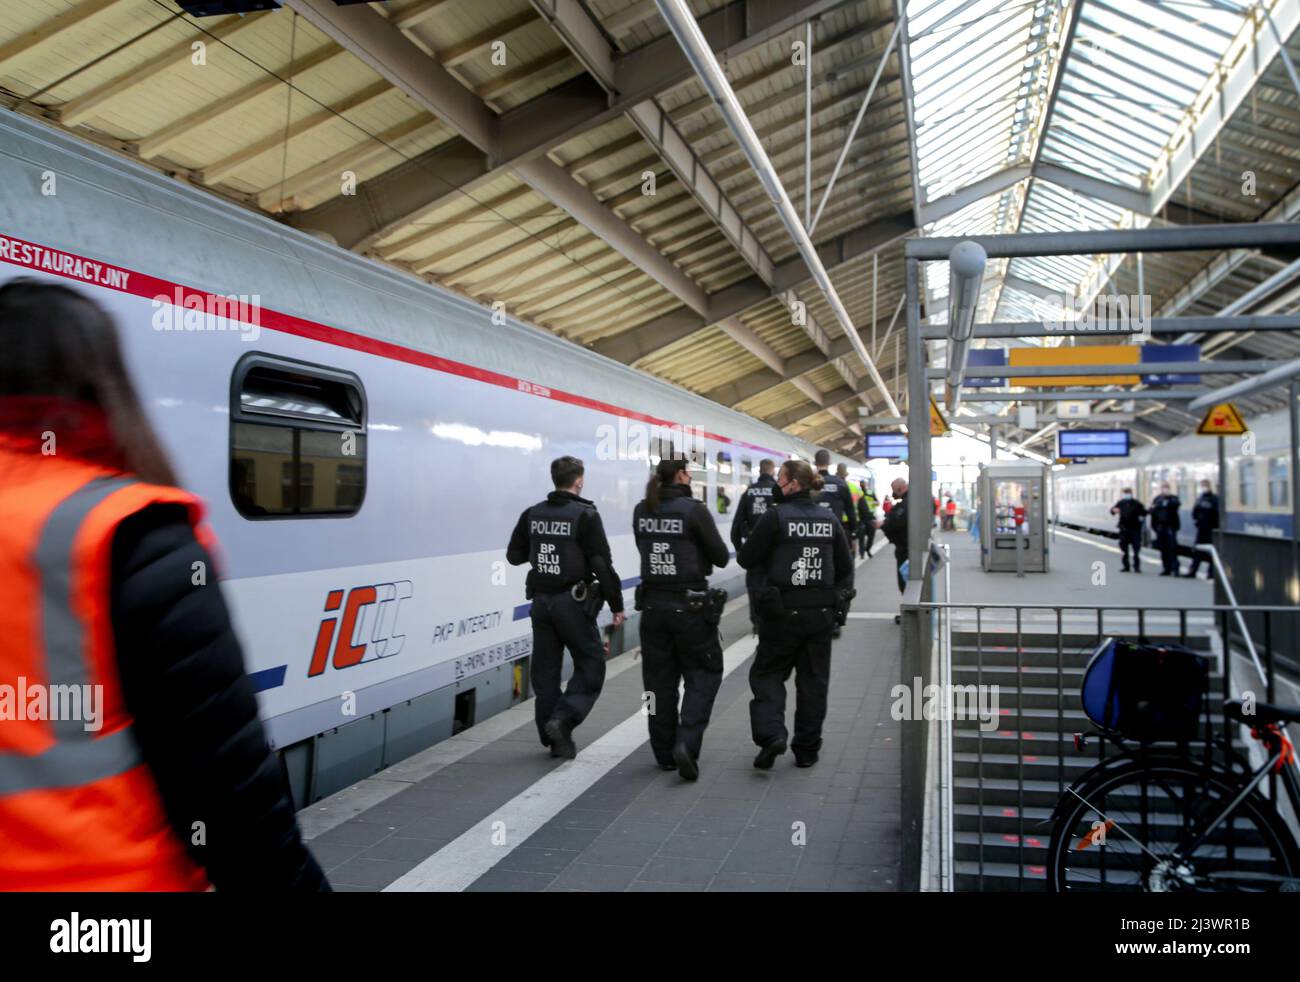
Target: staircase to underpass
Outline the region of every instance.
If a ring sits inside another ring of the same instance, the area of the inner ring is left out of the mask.
[[[1065,788],[1102,757],[1116,751],[1113,745],[1092,736],[1082,750],[1076,749],[1074,734],[1095,732],[1080,706],[1079,691],[1085,667],[1098,643],[1097,634],[1062,634],[1024,630],[1019,633],[994,631],[968,632],[953,628],[951,639],[953,686],[997,686],[996,722],[981,725],[980,719],[954,719],[952,742],[953,778],[953,855],[954,889],[965,891],[1040,891],[1045,889],[1045,867],[1051,831],[1049,819]],[[1212,654],[1211,638],[1147,632],[1143,638],[1153,643],[1178,643]],[[1220,696],[1224,681],[1217,666],[1211,677],[1211,701]]]

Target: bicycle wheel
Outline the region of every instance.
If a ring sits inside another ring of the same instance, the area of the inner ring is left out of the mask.
[[[1174,852],[1191,844],[1240,792],[1241,786],[1229,775],[1175,762],[1135,764],[1094,775],[1089,781],[1066,792],[1073,803],[1062,808],[1052,833],[1048,857],[1048,888],[1054,892],[1126,891],[1131,892],[1254,892],[1292,891],[1300,887],[1300,854],[1295,839],[1270,802],[1253,791],[1189,856],[1175,857]]]

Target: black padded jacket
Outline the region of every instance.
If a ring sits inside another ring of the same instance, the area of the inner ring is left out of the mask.
[[[169,822],[218,891],[329,891],[327,878],[301,839],[283,769],[268,745],[254,693],[217,579],[211,556],[197,540],[180,505],[154,505],[122,522],[113,540],[111,580],[111,617],[122,688],[144,759],[157,781]],[[196,585],[196,563],[202,563],[207,585]]]

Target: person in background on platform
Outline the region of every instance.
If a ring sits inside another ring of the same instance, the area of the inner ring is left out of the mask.
[[[507,561],[512,565],[532,564],[526,580],[526,597],[532,600],[533,645],[531,663],[536,722],[542,745],[550,748],[552,757],[574,758],[577,750],[571,733],[586,718],[603,688],[606,653],[596,619],[604,600],[610,604],[615,630],[625,622],[621,582],[613,567],[610,548],[595,503],[582,497],[585,469],[581,459],[566,455],[553,461],[550,468],[554,489],[544,500],[522,512],[507,546]],[[562,695],[560,687],[564,650],[567,646],[573,659],[573,673]]]
[[[981,537],[980,521],[981,511],[981,502],[977,495],[974,499],[969,515],[969,529],[972,539],[979,544]]]
[[[857,516],[852,494],[847,481],[842,476],[829,474],[830,453],[822,448],[815,453],[815,461],[818,473],[821,477],[824,485],[819,496],[814,496],[819,504],[833,513],[850,543],[856,538]],[[837,622],[832,629],[832,638],[840,638],[843,628]]]
[[[728,513],[730,506],[730,499],[723,488],[720,485],[717,490],[717,510],[720,515],[724,515]]]
[[[957,505],[950,495],[945,500],[943,520],[945,530],[950,531],[956,531],[955,521],[957,512]]]
[[[817,501],[821,506],[831,510],[850,538],[856,535],[856,514],[853,504],[852,494],[845,479],[829,473],[830,455],[825,449],[816,451],[815,460],[818,474],[823,478],[823,487]]]
[[[1179,510],[1181,506],[1179,498],[1171,492],[1170,485],[1164,481],[1160,486],[1160,493],[1154,500],[1149,510],[1152,529],[1155,535],[1156,545],[1161,554],[1162,568],[1161,576],[1179,576],[1179,567],[1177,533],[1180,528]]]
[[[640,626],[643,685],[655,700],[648,714],[649,740],[656,760],[663,769],[676,769],[685,780],[696,780],[703,737],[722,678],[723,655],[717,631],[727,593],[709,590],[707,579],[714,569],[727,566],[730,554],[705,504],[691,496],[691,479],[686,460],[661,460],[647,485],[645,497],[634,509],[633,530],[641,558],[641,584],[637,589],[637,609],[642,611]],[[684,692],[678,714],[678,691],[684,680]]]
[[[1143,520],[1147,514],[1146,508],[1133,495],[1132,488],[1124,487],[1122,491],[1121,499],[1110,509],[1110,514],[1118,516],[1118,537],[1122,555],[1122,571],[1126,572],[1130,570],[1129,550],[1132,550],[1132,571],[1140,573],[1140,556]]]
[[[779,497],[775,476],[775,463],[770,459],[762,459],[759,466],[760,475],[743,493],[732,524],[730,535],[732,544],[738,554],[746,539],[751,535],[755,524]],[[754,589],[763,585],[763,570],[757,569],[746,571],[746,584],[752,632],[758,634],[758,618],[754,609]]]
[[[12,691],[22,679],[76,691],[77,717],[11,719],[0,725],[0,891],[153,891],[323,892],[331,887],[302,840],[281,762],[268,746],[252,683],[216,575],[213,537],[203,521],[204,504],[183,489],[130,381],[113,321],[99,306],[69,287],[18,278],[0,289],[0,591],[0,686]]]
[[[876,531],[876,522],[875,513],[879,503],[865,480],[861,484],[862,494],[858,500],[858,542],[860,558],[869,558]]]
[[[909,535],[907,513],[907,502],[908,482],[902,478],[896,478],[891,485],[891,491],[895,502],[884,518],[881,527],[888,541],[893,544],[897,571],[897,581],[900,594],[906,590],[906,579],[901,568],[908,558]],[[901,623],[901,615],[895,614],[895,623]]]
[[[1196,545],[1212,544],[1214,530],[1218,529],[1220,522],[1219,499],[1213,491],[1210,481],[1202,480],[1200,484],[1200,494],[1193,508],[1192,516],[1196,529]],[[1194,578],[1204,557],[1207,564],[1206,579],[1213,579],[1214,574],[1213,565],[1209,560],[1207,554],[1200,550],[1194,548],[1192,565],[1185,576]]]
[[[778,478],[783,500],[762,517],[738,554],[738,562],[746,569],[765,569],[765,582],[756,603],[760,618],[759,642],[749,677],[753,698],[750,705],[752,737],[759,750],[753,766],[767,770],[788,747],[785,720],[786,680],[795,672],[796,702],[793,739],[789,741],[797,766],[808,767],[817,763],[826,711],[830,669],[831,632],[853,595],[854,565],[844,526],[833,520],[815,499],[824,481],[805,461],[791,460],[783,464]]]

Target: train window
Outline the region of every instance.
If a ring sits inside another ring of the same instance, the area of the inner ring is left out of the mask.
[[[738,493],[736,487],[738,478],[731,453],[724,451],[718,451],[716,457],[718,466],[716,511],[722,516],[729,513]]]
[[[237,510],[247,518],[342,517],[357,513],[364,499],[366,482],[366,402],[361,380],[351,373],[253,352],[238,361],[231,379],[230,493]]]
[[[1256,482],[1254,460],[1242,460],[1238,463],[1238,495],[1240,504],[1244,507],[1250,507],[1256,505]]]
[[[693,483],[699,490],[701,500],[708,503],[709,499],[708,492],[708,473],[709,467],[708,456],[704,450],[693,450],[684,455],[688,462],[688,469]]]
[[[1283,458],[1279,456],[1270,459],[1268,463],[1268,490],[1270,507],[1285,507],[1289,505],[1288,494],[1288,462]]]

